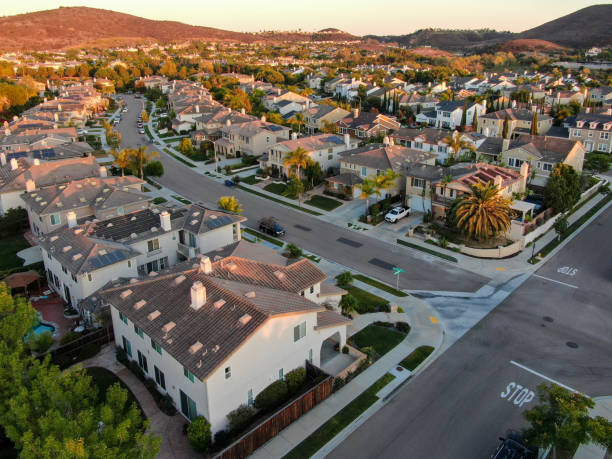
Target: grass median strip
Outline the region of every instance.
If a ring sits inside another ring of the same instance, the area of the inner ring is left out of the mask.
[[[448,261],[455,262],[459,262],[456,258],[449,255],[445,254],[414,244],[408,242],[397,238],[397,243],[429,254],[439,257]]]
[[[172,199],[173,198],[178,201],[186,205],[191,204],[191,201],[188,200],[180,196],[176,195],[172,195]]]
[[[250,228],[244,228],[243,226],[242,230],[247,233],[257,237],[258,238],[264,240],[273,244],[279,247],[283,247],[284,243],[272,237],[266,235]]]
[[[400,365],[408,370],[413,371],[434,351],[434,347],[429,346],[421,346],[416,349],[400,362]]]
[[[392,381],[396,377],[387,372],[378,380],[320,427],[285,456],[283,459],[298,459],[312,456],[379,399],[375,394]]]
[[[312,215],[318,216],[322,215],[321,213],[304,208],[270,196],[266,194],[258,192],[247,187],[240,185],[236,185],[236,187],[242,190],[256,195],[264,198],[295,209],[308,213]]]
[[[400,297],[404,297],[408,296],[408,294],[375,280],[360,274],[355,274],[354,278],[362,282],[396,296]]]
[[[165,152],[177,160],[188,166],[192,168],[194,168],[197,166],[192,163],[188,161],[185,160],[168,149],[163,149],[164,153]]]

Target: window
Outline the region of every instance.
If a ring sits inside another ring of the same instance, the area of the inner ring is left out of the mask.
[[[146,357],[139,351],[137,351],[138,359],[138,363],[141,368],[145,374],[148,373],[148,366]]]
[[[65,273],[63,274],[67,274],[67,270],[65,266],[62,266],[62,271]]]
[[[247,393],[247,402],[248,406],[254,406],[253,390],[251,389],[249,389]]]
[[[553,167],[554,166],[550,163],[543,163],[542,165],[542,169],[545,171],[551,172]]]
[[[163,389],[165,390],[166,389],[165,382],[165,377],[164,373],[160,370],[159,370],[157,366],[154,366],[155,378],[156,383]]]
[[[306,335],[306,323],[305,321],[294,327],[294,342],[296,342],[301,339]]]
[[[313,360],[313,350],[311,349],[309,349],[309,350],[308,360],[311,364]]]
[[[508,158],[508,165],[510,166],[514,166],[515,162],[514,158]]]
[[[140,329],[135,323],[134,326],[134,330],[137,335],[141,338],[144,338],[144,335],[142,329]]]
[[[232,225],[233,236],[233,240],[236,241],[238,240],[238,225],[240,224],[236,224]]]
[[[127,265],[129,269],[131,266],[131,260],[128,260]]]
[[[132,357],[131,345],[130,341],[123,336],[122,335],[123,348],[126,353],[129,357]]]
[[[52,259],[50,252],[48,252],[47,255],[49,259]]]
[[[189,246],[192,247],[197,247],[197,241],[196,236],[192,233],[188,233]]]
[[[156,238],[148,241],[147,242],[148,252],[152,252],[158,250],[159,250],[159,240]]]
[[[151,345],[156,352],[161,355],[162,354],[162,350],[161,346],[152,339],[151,340]]]
[[[71,274],[71,277],[74,282],[77,282],[77,277],[73,274]]]
[[[600,135],[600,139],[604,140],[608,140],[609,138],[609,132],[601,132]]]
[[[578,129],[574,129],[573,134],[574,137],[580,137],[581,135],[581,131]]]
[[[608,148],[606,143],[600,143],[598,146],[598,151],[607,152]]]
[[[181,390],[180,391],[181,412],[189,419],[193,421],[197,416],[197,410],[196,403],[188,396]]]
[[[283,380],[284,378],[284,370],[285,369],[281,368],[278,373],[278,378],[279,380]]]
[[[121,312],[119,312],[119,317],[122,322],[127,325],[128,324],[128,320],[126,316]]]
[[[366,167],[362,167],[361,170],[361,176],[367,176],[367,169]]]
[[[328,153],[333,153],[333,148],[329,148],[328,151]]]
[[[225,379],[230,379],[231,377],[231,367],[229,366],[227,367],[226,367],[224,371],[225,373]]]
[[[54,225],[59,225],[61,222],[61,218],[60,214],[51,214],[50,219],[51,225],[56,226]]]
[[[589,131],[588,133],[588,137],[591,137],[589,138],[593,137],[593,131]]]
[[[192,382],[194,382],[195,378],[193,374],[185,367],[184,368],[184,376]]]
[[[332,160],[333,158],[333,154],[328,154],[328,160]]]
[[[314,292],[314,286],[311,286],[310,289],[310,293],[313,294]]]
[[[91,282],[92,280],[92,274],[90,273],[87,274],[88,280],[89,281]]]
[[[425,186],[425,180],[420,178],[413,178],[413,187],[420,188],[424,188]]]

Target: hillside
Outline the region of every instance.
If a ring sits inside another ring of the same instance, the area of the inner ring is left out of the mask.
[[[493,30],[486,29],[478,30],[460,30],[438,29],[422,29],[410,34],[395,36],[367,36],[363,38],[371,38],[379,41],[388,43],[395,42],[401,46],[412,47],[416,47],[429,46],[450,51],[456,51],[468,49],[476,46],[493,45],[513,38],[512,32],[500,32]]]
[[[612,45],[612,4],[605,5],[596,5],[584,8],[572,13],[523,32],[519,34],[520,38],[535,38],[547,40],[566,46],[574,48],[587,48],[593,46],[607,46]]]
[[[359,40],[359,38],[337,29],[327,29],[314,33],[276,33],[256,34],[235,32],[210,27],[194,26],[174,21],[157,21],[108,10],[84,7],[60,7],[60,8],[0,18],[0,49],[9,51],[16,50],[49,50],[62,49],[90,44],[109,46],[126,45],[154,41],[164,43],[197,39],[207,41],[234,41],[239,42],[274,41],[334,41]]]
[[[564,47],[546,40],[534,39],[528,39],[518,38],[500,44],[497,49],[500,51],[511,52],[554,51],[559,51],[565,49]]]

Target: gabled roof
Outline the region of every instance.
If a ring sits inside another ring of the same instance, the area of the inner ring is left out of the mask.
[[[342,161],[351,164],[362,167],[366,167],[381,170],[391,169],[397,172],[402,170],[409,165],[415,163],[423,162],[437,157],[437,154],[414,149],[397,145],[371,144],[363,147],[347,151],[342,153]]]
[[[427,144],[437,144],[453,133],[446,130],[426,127],[424,128],[400,128],[389,136],[392,138],[400,138],[404,140],[414,140],[421,137]]]
[[[491,112],[481,116],[481,119],[492,119],[504,121],[507,115],[510,120],[529,121],[533,119],[534,114],[531,110],[521,109],[506,108],[506,109]],[[553,118],[545,114],[544,114],[538,113],[538,121],[550,120]]]
[[[342,136],[331,134],[317,134],[317,135],[302,137],[295,139],[278,142],[273,148],[283,147],[288,151],[293,151],[300,147],[309,152],[338,147],[344,145],[344,140]]]

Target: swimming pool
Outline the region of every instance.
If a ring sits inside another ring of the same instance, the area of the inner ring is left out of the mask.
[[[51,325],[38,323],[40,324],[34,326],[32,329],[32,333],[36,336],[46,332],[50,332],[53,335],[55,332],[55,327]]]

